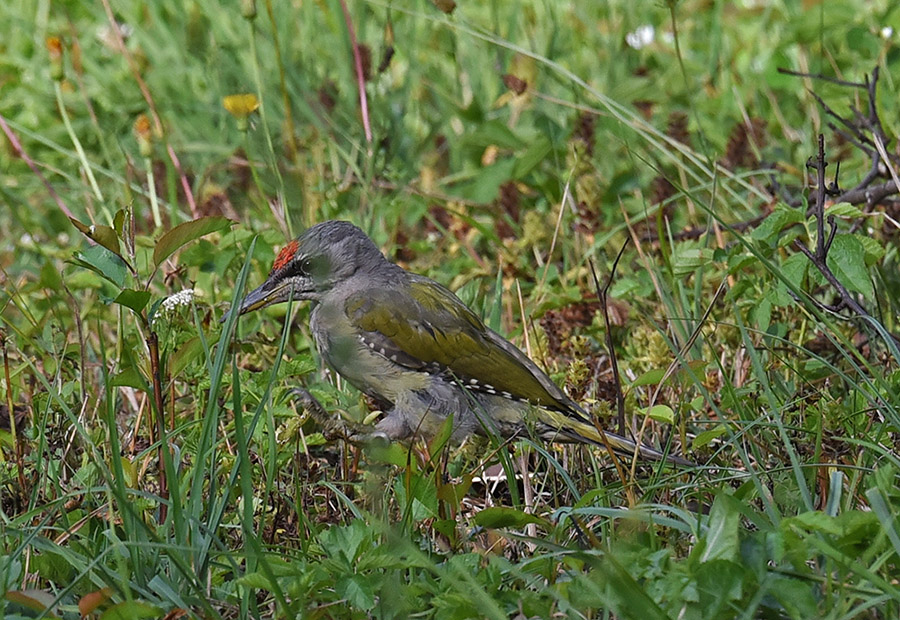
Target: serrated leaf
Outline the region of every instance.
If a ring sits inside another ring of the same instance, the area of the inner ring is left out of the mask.
[[[351,574],[338,579],[335,585],[335,589],[336,593],[346,600],[355,608],[366,610],[373,608],[375,604],[375,593],[371,584],[360,575]]]
[[[140,313],[149,301],[151,294],[147,291],[128,289],[123,289],[112,302],[122,305],[131,309],[138,313]]]
[[[183,223],[166,232],[157,242],[154,249],[153,257],[154,265],[158,265],[183,246],[203,236],[230,226],[234,223],[231,219],[219,216],[207,216],[188,222]]]
[[[809,261],[807,257],[800,253],[794,253],[782,262],[782,273],[787,280],[793,284],[796,288],[801,289],[809,266]]]
[[[535,515],[524,512],[514,508],[497,506],[499,507],[489,507],[477,513],[474,518],[474,522],[480,526],[493,529],[506,528],[521,528],[529,524],[537,524],[549,527],[549,522]]]
[[[805,218],[805,214],[803,210],[791,207],[784,204],[778,204],[775,208],[751,234],[751,238],[758,241],[767,241],[771,243],[786,226],[803,222]]]
[[[847,202],[840,202],[842,203],[837,203],[827,208],[826,214],[830,216],[853,218],[861,217],[863,213],[859,208]]]
[[[862,243],[854,234],[838,234],[834,238],[827,257],[827,264],[839,281],[850,290],[860,293],[870,300],[874,300],[875,292],[865,262],[865,250]]]
[[[677,247],[672,257],[672,265],[674,274],[678,276],[685,276],[693,273],[702,266],[709,264],[712,260],[714,253],[712,249],[705,248]]]
[[[881,259],[885,254],[886,251],[883,242],[871,237],[857,234],[855,236],[863,245],[865,253],[865,262],[867,266],[871,266]]]
[[[88,248],[83,252],[76,253],[75,257],[76,263],[97,273],[114,284],[120,289],[124,288],[127,275],[127,269],[125,264],[119,256],[100,245],[96,245]]]

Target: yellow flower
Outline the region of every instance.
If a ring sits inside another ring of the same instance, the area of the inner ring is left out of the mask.
[[[62,80],[64,74],[63,65],[63,47],[60,38],[55,36],[51,36],[46,38],[45,42],[49,55],[51,70],[51,78],[57,81]]]
[[[145,114],[140,114],[135,121],[133,126],[133,130],[139,145],[139,149],[142,156],[146,158],[152,156],[152,136],[150,120]]]
[[[258,109],[260,105],[256,95],[249,93],[224,96],[223,101],[223,105],[228,112],[237,120],[238,129],[242,131],[246,131],[248,126],[247,123],[248,116]]]

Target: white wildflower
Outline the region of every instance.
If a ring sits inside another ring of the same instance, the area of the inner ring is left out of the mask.
[[[647,24],[640,26],[633,31],[627,34],[625,38],[627,44],[634,49],[638,50],[645,47],[653,42],[655,35],[655,30],[654,26]]]
[[[196,295],[193,289],[185,289],[176,293],[175,293],[163,300],[162,305],[162,309],[165,311],[171,311],[179,306],[190,305]]]
[[[880,34],[882,38],[886,40],[892,38],[894,31],[893,27],[889,26],[886,26],[881,29]]]

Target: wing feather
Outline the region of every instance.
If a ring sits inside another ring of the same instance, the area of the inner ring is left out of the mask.
[[[470,387],[519,399],[589,421],[587,415],[523,353],[509,342],[485,326],[483,322],[450,291],[432,280],[409,273],[408,285],[404,291],[395,287],[370,289],[350,296],[344,306],[348,317],[361,334],[366,344],[386,357],[410,369],[434,372],[446,371]]]

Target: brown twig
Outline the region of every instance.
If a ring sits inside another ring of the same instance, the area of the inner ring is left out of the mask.
[[[841,299],[840,303],[834,306],[829,306],[810,298],[814,303],[827,310],[837,312],[844,308],[848,308],[861,317],[872,319],[871,315],[862,307],[848,290],[837,278],[827,264],[827,256],[836,232],[837,226],[833,216],[828,216],[827,220],[830,227],[827,240],[825,236],[825,226],[826,218],[824,209],[826,198],[830,191],[825,182],[825,169],[827,165],[825,158],[824,143],[824,134],[818,134],[818,153],[814,164],[808,163],[817,171],[817,185],[815,191],[815,203],[813,207],[813,213],[816,219],[817,235],[815,251],[813,252],[798,239],[793,244],[805,255],[838,293]],[[833,188],[837,185],[835,181]]]
[[[624,436],[626,432],[625,423],[625,400],[614,345],[609,314],[608,299],[608,292],[618,264],[628,244],[627,237],[615,259],[606,281],[601,289],[593,262],[589,259],[589,265],[602,310],[606,335],[605,339],[612,370],[616,396],[618,432]]]
[[[157,435],[156,440],[160,441],[159,450],[159,478],[161,503],[160,501],[159,524],[165,523],[167,514],[167,501],[169,497],[167,483],[165,451],[168,439],[165,431],[164,412],[158,337],[155,331],[150,326],[146,342],[148,347],[150,358],[152,386],[155,409]]]

